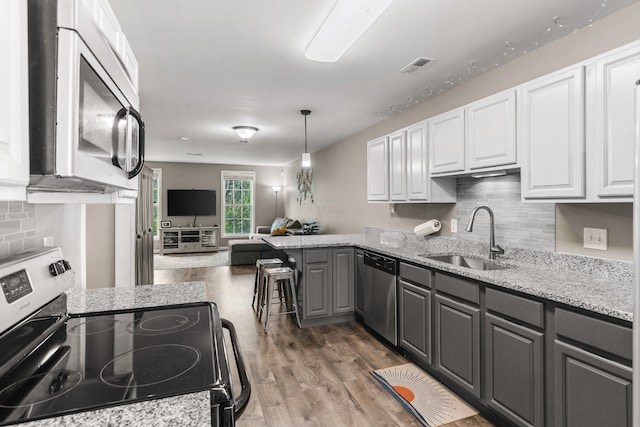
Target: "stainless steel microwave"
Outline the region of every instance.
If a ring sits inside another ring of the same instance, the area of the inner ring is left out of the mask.
[[[133,179],[140,172],[144,163],[144,123],[139,113],[139,99],[135,85],[116,49],[101,30],[91,8],[98,0],[28,0],[29,66],[30,176],[29,191],[66,192],[91,192],[108,193],[121,189],[136,190],[138,179]]]

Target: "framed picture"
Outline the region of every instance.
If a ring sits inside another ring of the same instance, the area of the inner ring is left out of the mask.
[[[161,221],[161,228],[170,228],[171,226],[171,221]]]

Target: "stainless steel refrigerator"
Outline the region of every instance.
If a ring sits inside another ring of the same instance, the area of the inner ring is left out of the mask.
[[[139,175],[138,197],[136,203],[136,235],[135,246],[136,268],[136,285],[140,285],[153,284],[153,182],[153,171],[145,166]]]

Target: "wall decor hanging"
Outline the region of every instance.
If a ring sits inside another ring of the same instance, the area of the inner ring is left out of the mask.
[[[314,202],[312,188],[312,184],[313,174],[311,168],[303,168],[297,174],[297,179],[298,195],[297,200],[300,205],[308,199],[313,203]]]

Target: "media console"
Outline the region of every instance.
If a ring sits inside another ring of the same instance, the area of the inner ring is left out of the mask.
[[[162,228],[160,238],[160,254],[179,253],[206,252],[219,251],[219,227],[214,226],[208,227],[184,227]]]

